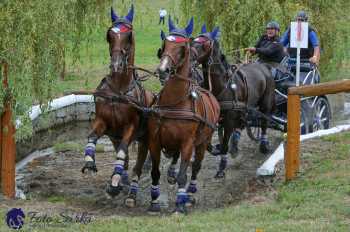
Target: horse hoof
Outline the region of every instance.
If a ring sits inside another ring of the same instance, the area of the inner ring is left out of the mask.
[[[187,210],[186,205],[184,204],[180,204],[178,205],[177,205],[174,211],[175,216],[176,215],[180,215],[178,214],[182,215],[186,215],[188,213]]]
[[[154,215],[159,215],[161,211],[160,208],[160,204],[158,203],[153,203],[153,201],[147,211],[149,213],[147,214]]]
[[[94,161],[87,161],[81,171],[83,174],[88,173],[96,173],[98,171],[96,165]]]
[[[169,177],[168,175],[167,180],[170,185],[175,185],[177,182],[176,177],[170,176]]]
[[[129,208],[134,208],[136,205],[136,196],[130,195],[125,201],[125,205]]]
[[[271,150],[268,144],[269,143],[261,143],[259,148],[261,153],[264,154],[268,154]]]
[[[189,199],[188,202],[186,202],[185,206],[188,207],[192,207],[196,204],[196,200],[193,195],[189,195]]]
[[[216,179],[221,179],[225,177],[225,172],[223,171],[218,171],[216,175],[215,176]]]
[[[234,157],[237,156],[238,152],[238,147],[236,146],[232,146],[231,148],[230,146],[229,153],[230,153],[232,158],[236,158]]]
[[[106,192],[109,196],[113,198],[119,195],[120,193],[123,189],[123,187],[119,185],[117,186],[112,186],[110,183],[108,186],[107,184]]]

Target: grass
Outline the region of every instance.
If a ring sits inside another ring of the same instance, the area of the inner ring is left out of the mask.
[[[84,42],[79,54],[80,58],[79,63],[74,63],[71,55],[67,54],[66,62],[67,64],[67,73],[64,80],[59,80],[55,90],[55,95],[59,96],[65,93],[78,90],[94,90],[102,78],[108,74],[109,58],[108,44],[105,39],[107,27],[98,30],[90,35],[88,44]],[[160,30],[168,31],[167,26],[158,25],[158,10],[162,7],[166,7],[169,14],[175,11],[173,2],[169,0],[157,0],[147,1],[141,0],[136,3],[135,19],[133,24],[135,35],[135,44],[136,48],[135,65],[152,70],[153,70],[159,61],[156,55],[158,49],[161,45]],[[151,77],[145,84],[146,88],[154,92],[159,91],[160,87],[159,81]],[[118,11],[122,16],[124,12]]]
[[[83,152],[85,147],[85,145],[79,143],[73,142],[67,142],[65,143],[55,143],[53,147],[55,152],[61,152],[70,151]],[[97,144],[96,147],[96,152],[104,152],[104,146],[100,144]]]
[[[350,164],[349,154],[350,148],[350,131],[341,134],[333,135],[309,142],[321,145],[309,148],[302,160],[302,172],[296,180],[288,183],[280,182],[274,185],[278,195],[272,201],[257,203],[246,201],[235,206],[203,212],[194,212],[187,216],[135,217],[125,217],[115,216],[107,218],[96,218],[89,225],[72,224],[64,228],[49,227],[44,230],[46,231],[154,231],[218,231],[222,232],[227,231],[293,231],[297,232],[324,231],[350,231],[350,172],[348,168]],[[62,203],[63,199],[54,195],[47,201]],[[0,231],[10,231],[3,222],[0,226]],[[0,210],[0,216],[4,217],[5,209]],[[269,193],[260,193],[264,195]]]

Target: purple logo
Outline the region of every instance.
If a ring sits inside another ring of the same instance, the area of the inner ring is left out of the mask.
[[[7,213],[6,218],[6,222],[7,224],[10,228],[18,230],[21,229],[24,223],[25,215],[21,208],[13,208]]]

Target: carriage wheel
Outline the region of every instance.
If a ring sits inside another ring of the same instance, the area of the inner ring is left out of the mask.
[[[310,127],[311,127],[308,119],[309,111],[308,106],[303,104],[301,105],[300,122],[300,133],[301,135],[306,134],[310,132]]]
[[[311,129],[312,125],[309,121],[308,119],[310,118],[310,108],[307,104],[307,102],[303,103],[302,103],[301,107],[300,122],[300,133],[302,134],[306,134],[312,132]],[[246,127],[247,134],[251,140],[252,139],[254,141],[259,142],[261,137],[262,131],[260,125],[261,125],[260,120],[256,120],[253,127],[248,125]],[[287,125],[285,125],[285,130],[287,130]]]
[[[312,131],[316,131],[322,129],[329,129],[330,126],[331,112],[330,106],[328,101],[327,98],[323,97],[321,97],[317,99],[315,104],[313,108],[313,112],[312,117],[313,121],[312,122]]]

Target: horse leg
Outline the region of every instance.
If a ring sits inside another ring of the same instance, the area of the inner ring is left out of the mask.
[[[261,125],[262,133],[261,135],[259,149],[261,153],[265,154],[269,153],[271,149],[269,143],[267,135],[267,127],[268,123],[266,119],[261,119]]]
[[[172,161],[168,169],[167,174],[167,180],[170,185],[172,185],[176,184],[176,170],[175,170],[177,162],[180,156],[180,152],[178,151],[176,151],[173,155]]]
[[[218,131],[217,130],[218,135],[219,143],[214,145],[213,147],[210,143],[209,145],[210,149],[208,149],[209,153],[210,151],[212,155],[216,156],[222,154],[223,141],[224,131],[223,124],[219,124]]]
[[[160,176],[160,170],[159,170],[161,151],[160,145],[156,142],[150,142],[150,146],[149,146],[152,162],[152,166],[151,175],[152,179],[151,192],[151,204],[149,208],[148,209],[148,213],[151,214],[159,214],[160,212],[160,206],[158,198],[159,198],[160,194],[159,182]]]
[[[187,213],[186,204],[189,200],[188,194],[185,187],[186,187],[187,181],[187,169],[190,163],[191,157],[192,157],[193,147],[193,141],[189,140],[186,144],[182,146],[181,151],[181,159],[179,172],[177,178],[178,185],[178,189],[176,199],[176,204],[175,213]]]
[[[227,154],[228,150],[228,142],[233,129],[232,125],[228,122],[227,124],[225,121],[224,125],[224,135],[223,139],[222,148],[220,156],[219,170],[217,172],[215,176],[215,178],[223,178],[225,175],[224,169],[225,170],[227,166],[227,162],[228,156]],[[229,119],[224,120],[226,121],[227,120]]]
[[[128,166],[128,145],[130,144],[132,136],[134,133],[135,126],[132,123],[125,131],[123,135],[122,139],[118,146],[116,150],[117,154],[114,170],[112,174],[111,180],[111,184],[107,186],[106,192],[111,196],[114,197],[118,195],[121,191],[123,188],[123,182],[122,178],[123,174],[125,177],[125,170],[127,170]]]
[[[189,185],[187,189],[188,197],[189,195],[189,200],[187,206],[191,206],[195,204],[195,199],[193,195],[197,192],[197,176],[201,168],[201,164],[204,157],[205,152],[207,145],[206,143],[199,145],[195,148],[195,158],[193,163],[192,164],[192,171],[191,180]]]
[[[84,175],[85,171],[92,172],[97,172],[97,169],[95,161],[96,145],[96,144],[98,140],[104,133],[106,129],[106,126],[103,120],[97,117],[93,124],[92,128],[93,128],[88,137],[88,142],[85,148],[85,156],[84,161],[85,159],[85,164],[81,171]]]
[[[259,107],[262,113],[266,115],[271,115],[274,109],[274,97],[275,99],[274,92],[274,83],[270,84],[268,84],[262,99],[263,99],[259,105]],[[265,154],[269,153],[271,149],[269,143],[267,135],[268,121],[268,120],[264,118],[262,119],[261,120],[261,126],[262,132],[260,140],[260,144],[259,148],[261,153]]]
[[[130,187],[127,199],[125,201],[126,206],[131,207],[135,207],[136,203],[136,198],[139,186],[138,182],[139,182],[142,173],[142,169],[146,159],[148,151],[147,141],[146,139],[144,140],[139,142],[138,145],[138,153],[136,163],[133,169],[132,176],[132,180],[130,184]]]

